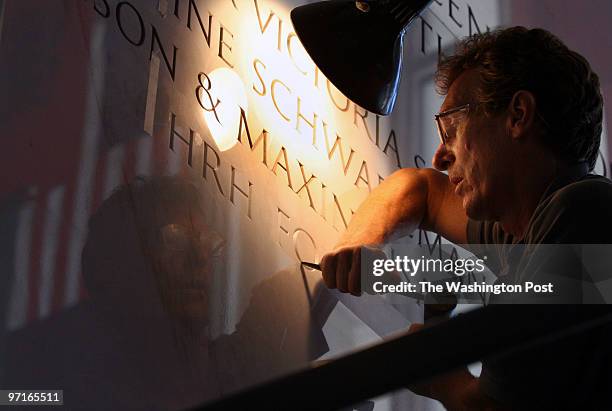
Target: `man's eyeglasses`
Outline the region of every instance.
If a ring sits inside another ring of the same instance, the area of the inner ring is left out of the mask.
[[[159,229],[157,239],[157,245],[169,251],[176,252],[184,252],[190,250],[193,246],[205,247],[212,257],[218,257],[222,255],[225,243],[221,236],[214,231],[210,230],[205,230],[198,232],[194,232],[190,229],[179,224],[167,224]]]
[[[435,115],[434,119],[436,123],[439,136],[442,144],[445,145],[456,136],[457,130],[459,126],[465,118],[469,114],[470,110],[474,110],[479,103],[469,103],[464,105],[459,106],[446,110]],[[536,111],[536,115],[544,127],[549,130],[551,129],[550,125],[540,113],[539,111]]]
[[[455,137],[458,128],[464,118],[469,114],[470,108],[474,108],[475,104],[467,104],[459,106],[444,111],[437,114],[434,117],[441,143],[445,145]]]

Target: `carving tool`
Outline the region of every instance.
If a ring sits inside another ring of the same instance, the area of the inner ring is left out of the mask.
[[[309,262],[306,262],[302,261],[301,264],[302,265],[312,269],[319,270],[317,271],[322,271],[321,266],[318,264],[313,263]]]

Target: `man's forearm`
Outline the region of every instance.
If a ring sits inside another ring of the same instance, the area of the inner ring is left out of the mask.
[[[391,236],[399,232],[411,232],[419,227],[426,211],[428,183],[425,174],[419,169],[401,169],[392,174],[375,189],[371,193],[354,214],[347,229],[341,238],[338,247],[365,244],[380,244],[388,241]]]
[[[321,258],[320,263],[323,278],[328,288],[337,288],[343,292],[350,292],[355,295],[361,295],[361,252],[364,246],[384,244],[396,236],[408,234],[418,228],[433,231],[456,243],[465,243],[467,218],[461,204],[461,199],[453,193],[453,187],[446,175],[432,169],[401,169],[389,177],[374,190],[361,205],[353,216],[347,229],[333,249]]]

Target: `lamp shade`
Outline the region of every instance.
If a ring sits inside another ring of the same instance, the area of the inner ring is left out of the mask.
[[[403,33],[412,20],[429,4],[431,0],[372,0],[366,1],[344,0],[329,0],[297,7],[291,11],[291,17],[295,31],[304,47],[323,74],[346,96],[361,107],[378,114],[387,115],[391,112],[396,99],[401,70],[403,49]]]

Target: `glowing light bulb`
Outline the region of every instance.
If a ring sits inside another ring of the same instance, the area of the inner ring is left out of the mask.
[[[210,85],[209,89],[211,106],[216,105],[214,110],[203,110],[203,115],[212,137],[220,150],[225,151],[233,147],[237,142],[237,134],[241,111],[241,107],[247,114],[247,99],[245,89],[241,78],[232,70],[228,68],[218,68],[209,73]]]

